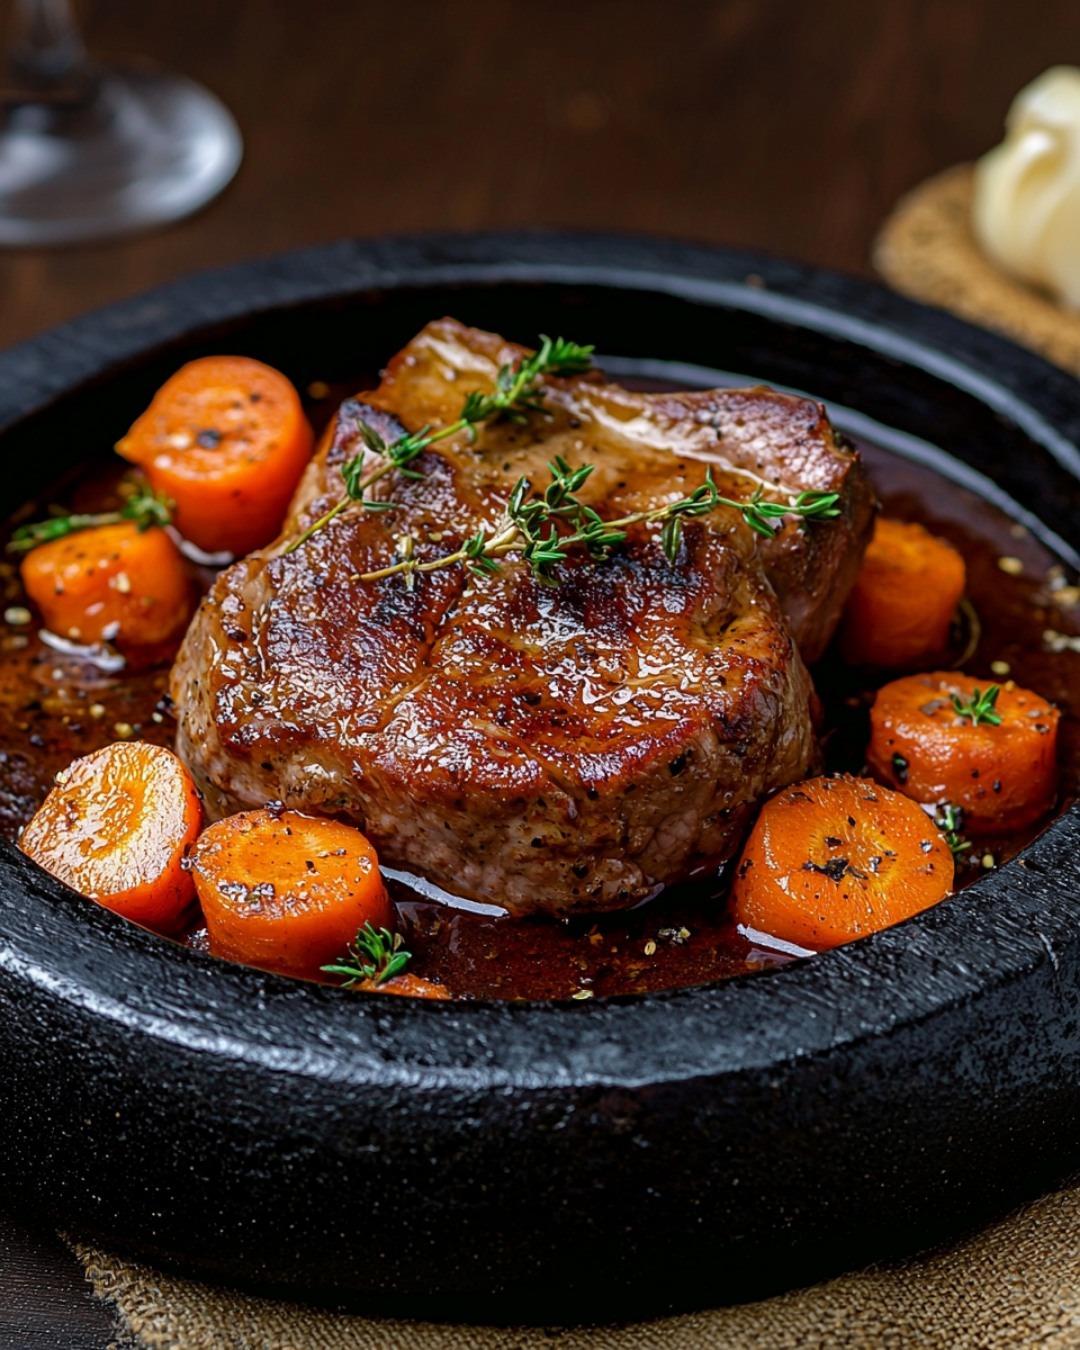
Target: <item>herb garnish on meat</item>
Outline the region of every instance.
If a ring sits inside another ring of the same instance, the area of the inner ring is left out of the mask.
[[[504,520],[490,531],[480,529],[453,552],[427,561],[417,561],[410,553],[395,564],[357,576],[365,582],[404,573],[406,578],[462,563],[479,576],[500,571],[499,557],[518,551],[537,579],[545,585],[557,585],[554,568],[565,561],[571,549],[582,547],[595,562],[608,559],[613,549],[627,538],[627,528],[637,523],[662,523],[661,541],[666,557],[673,563],[677,558],[684,520],[707,515],[719,506],[734,507],[757,533],[770,538],[778,531],[774,521],[791,514],[803,520],[835,518],[839,513],[837,493],[803,492],[790,504],[763,500],[760,490],[745,503],[721,496],[708,468],[704,483],[684,498],[657,508],[607,520],[575,495],[593,471],[594,465],[569,466],[560,456],[550,463],[551,482],[541,495],[533,495],[528,478],[519,478],[508,498]]]
[[[286,554],[296,550],[355,501],[369,509],[388,509],[393,503],[372,501],[364,496],[370,487],[395,467],[407,477],[419,478],[423,476],[407,467],[431,445],[464,430],[475,440],[477,425],[499,415],[523,426],[530,412],[543,412],[544,390],[541,381],[546,376],[566,376],[584,373],[590,366],[594,347],[542,335],[540,349],[515,364],[503,364],[497,373],[495,390],[488,394],[474,389],[465,399],[459,419],[434,432],[429,425],[388,443],[367,425],[360,428],[366,447],[341,467],[346,491],[336,504],[286,547]],[[363,472],[367,450],[379,454],[385,463],[367,473]]]
[[[558,457],[550,466],[553,480],[542,496],[530,496],[531,485],[525,477],[518,480],[508,499],[505,520],[490,533],[481,529],[452,554],[426,562],[416,562],[408,539],[400,562],[357,577],[367,581],[401,573],[408,576],[463,562],[479,575],[499,571],[498,557],[519,549],[539,580],[555,585],[552,569],[564,560],[570,547],[583,546],[593,560],[604,560],[624,538],[627,526],[641,522],[663,522],[662,542],[666,556],[674,562],[681,537],[683,519],[707,514],[721,504],[738,510],[752,530],[767,539],[776,535],[785,516],[794,516],[802,520],[836,518],[840,513],[836,492],[802,491],[790,502],[769,500],[760,485],[748,500],[736,501],[721,497],[711,477],[687,497],[663,507],[608,521],[574,497],[594,467],[588,464],[572,469]],[[478,425],[499,415],[522,425],[531,413],[545,413],[543,377],[582,374],[590,367],[594,347],[542,336],[539,350],[515,363],[500,366],[493,393],[469,392],[458,419],[435,432],[427,426],[388,442],[367,424],[359,427],[366,446],[341,467],[346,490],[340,499],[283,550],[291,554],[353,503],[371,511],[394,509],[395,503],[366,496],[371,485],[395,469],[410,479],[423,476],[409,466],[430,446],[463,430],[475,440]],[[380,456],[384,463],[365,473],[365,458],[369,451]],[[557,520],[570,530],[564,535],[555,530]]]

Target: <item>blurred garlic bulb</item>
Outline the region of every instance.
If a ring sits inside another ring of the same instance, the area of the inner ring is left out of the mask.
[[[976,165],[973,222],[976,235],[985,252],[1004,269],[1024,280],[1046,288],[1066,306],[1080,310],[1080,69],[1062,66],[1050,69],[1017,95],[1006,118],[1006,139]]]

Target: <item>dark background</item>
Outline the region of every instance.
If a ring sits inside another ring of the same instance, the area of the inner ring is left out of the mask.
[[[195,269],[341,236],[422,230],[542,225],[653,232],[786,254],[815,263],[869,275],[872,238],[897,197],[931,173],[980,154],[1000,138],[1004,113],[1016,90],[1053,63],[1080,64],[1080,2],[1065,0],[575,0],[103,0],[82,8],[89,47],[101,56],[136,52],[183,70],[224,96],[246,137],[246,161],[229,191],[196,219],[139,240],[67,251],[0,253],[0,347],[79,313]],[[76,1349],[109,1343],[109,1318],[86,1296],[78,1267],[62,1248],[0,1218],[0,1347]],[[0,3],[0,30],[13,2]]]
[[[521,225],[558,225],[656,232],[789,254],[816,263],[867,273],[873,234],[899,195],[938,169],[979,154],[997,141],[1012,94],[1051,63],[1080,63],[1080,4],[1066,0],[573,0],[100,0],[83,7],[89,44],[99,54],[141,53],[186,71],[224,96],[242,125],[248,153],[236,184],[198,219],[136,242],[47,254],[0,254],[0,347],[74,314],[190,270],[343,235]]]

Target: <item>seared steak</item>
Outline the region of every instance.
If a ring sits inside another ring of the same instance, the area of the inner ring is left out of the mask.
[[[634,393],[594,376],[550,382],[545,404],[554,417],[538,420],[527,432],[504,426],[487,431],[479,446],[487,452],[469,468],[492,485],[500,502],[519,473],[543,484],[553,455],[598,465],[591,484],[641,483],[651,464],[662,481],[643,491],[649,506],[682,494],[684,483],[702,481],[694,461],[709,464],[724,496],[745,501],[758,487],[783,500],[803,491],[837,492],[841,495],[842,516],[824,528],[805,528],[790,518],[772,540],[758,540],[762,560],[805,661],[812,665],[822,654],[835,629],[873,528],[874,496],[859,457],[838,440],[821,403],[762,387],[665,394]],[[489,389],[499,364],[519,360],[525,349],[496,336],[446,319],[429,325],[390,362],[380,386],[364,399],[410,428],[445,425],[458,417],[465,394],[472,388]]]
[[[615,909],[734,854],[757,800],[804,775],[814,755],[810,682],[791,633],[816,654],[834,625],[869,531],[872,500],[857,459],[837,446],[819,405],[763,389],[674,395],[638,395],[589,377],[549,381],[542,414],[520,427],[504,420],[438,443],[414,463],[419,480],[392,473],[377,488],[399,508],[374,514],[353,506],[293,554],[282,547],[340,496],[342,463],[360,448],[362,420],[385,437],[456,420],[467,391],[491,389],[499,363],[518,359],[521,349],[447,320],[429,326],[393,360],[378,390],[345,404],[299,488],[281,540],[223,572],[192,625],[172,674],[181,754],[198,776],[214,814],[279,798],[292,808],[348,818],[369,833],[383,862],[420,872],[455,892],[521,912]],[[666,561],[655,526],[637,526],[607,563],[576,556],[559,568],[557,588],[544,587],[511,555],[498,576],[478,579],[459,565],[415,577],[411,590],[400,575],[366,583],[357,576],[393,562],[400,537],[410,535],[419,560],[450,552],[480,527],[494,527],[519,474],[542,486],[552,457],[597,465],[580,496],[608,518],[675,501],[701,483],[708,460],[725,495],[742,500],[763,480],[771,490],[830,489],[841,493],[840,520],[787,525],[774,541],[759,541],[732,507],[686,523],[677,561]]]

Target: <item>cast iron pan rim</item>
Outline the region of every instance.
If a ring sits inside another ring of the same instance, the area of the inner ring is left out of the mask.
[[[100,1019],[217,1056],[341,1082],[399,1081],[420,1089],[501,1082],[538,1090],[585,1079],[624,1086],[713,1076],[894,1032],[1048,963],[1080,940],[1080,873],[1077,860],[1080,811],[1073,807],[1022,855],[1034,872],[1060,874],[1062,905],[1052,916],[1024,911],[1025,873],[1017,861],[984,878],[947,903],[888,932],[782,970],[674,991],[576,1003],[424,1003],[398,998],[365,999],[216,961],[139,930],[85,901],[3,846],[0,868],[8,883],[0,897],[0,964],[41,994],[83,1006]],[[74,321],[0,355],[0,431],[65,394],[120,374],[146,355],[216,323],[315,303],[436,286],[517,283],[641,289],[762,316],[845,340],[961,388],[1022,428],[1074,476],[1080,477],[1080,386],[1064,372],[994,336],[857,279],[744,252],[629,236],[515,232],[483,235],[427,235],[332,244],[196,275]],[[943,972],[937,984],[919,980],[918,1002],[908,1002],[910,976],[928,960]],[[1001,924],[981,926],[972,947],[972,920],[992,904]],[[161,994],[177,978],[191,1003],[180,1009]],[[562,1051],[569,1018],[577,1031],[573,1066]],[[688,1018],[709,1034],[688,1036]]]
[[[1042,441],[1073,474],[1080,474],[1080,411],[1076,380],[1060,368],[998,336],[858,278],[764,254],[630,234],[522,230],[485,233],[423,233],[367,240],[349,239],[196,273],[60,325],[0,354],[0,432],[53,399],[107,375],[118,375],[153,348],[161,349],[207,325],[324,301],[341,301],[380,291],[421,290],[434,285],[522,283],[649,290],[793,323],[856,342],[887,357],[927,371],[974,394]],[[1046,390],[1045,403],[1075,402],[1071,429],[1064,435],[1028,397],[1033,384]]]

